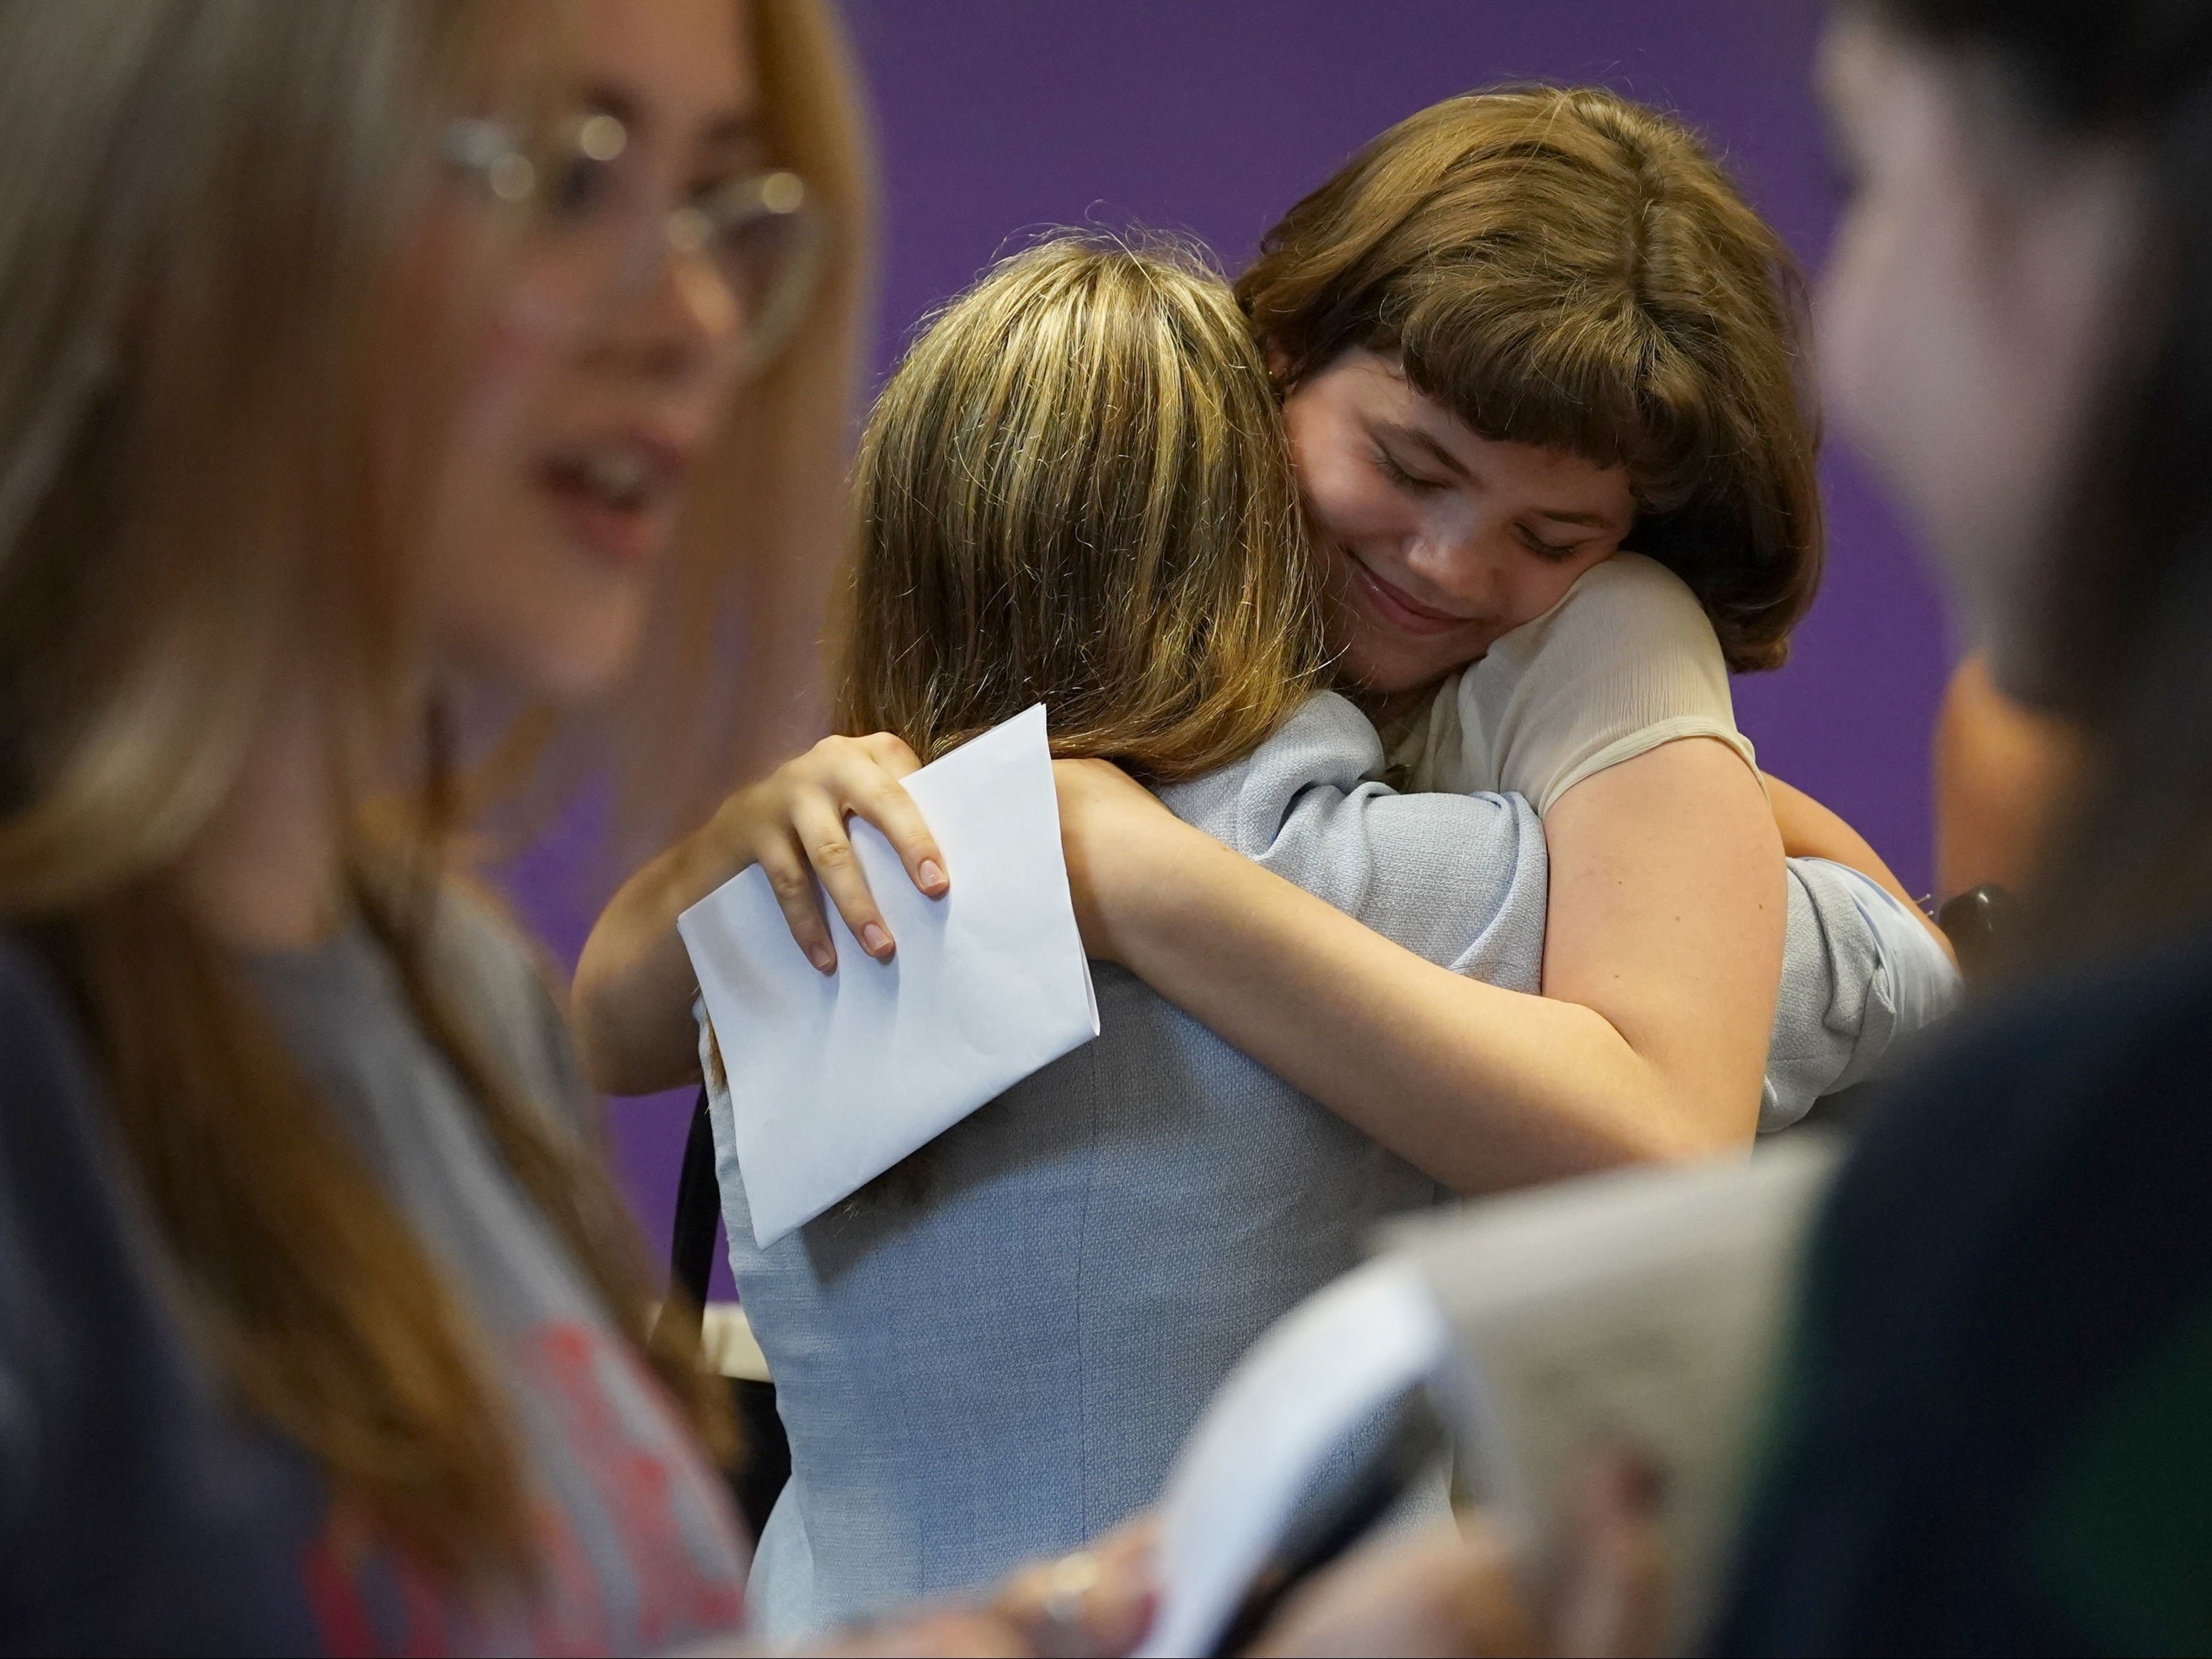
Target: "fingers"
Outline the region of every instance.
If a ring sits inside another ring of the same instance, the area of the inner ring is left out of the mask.
[[[815,968],[826,974],[836,971],[836,955],[817,885],[806,855],[796,838],[787,837],[761,847],[756,860],[767,879],[794,939]]]
[[[1021,1632],[1038,1654],[1064,1656],[1121,1655],[1131,1651],[1151,1626],[1155,1600],[1152,1559],[1153,1530],[1148,1517],[1109,1534],[1092,1547],[1021,1571],[1007,1582],[992,1602],[992,1610],[1012,1628]]]
[[[918,890],[935,898],[950,889],[945,861],[933,836],[892,768],[909,775],[920,764],[906,744],[887,733],[864,738],[828,738],[812,752],[819,778],[815,787],[794,792],[790,806],[793,828],[841,916],[872,957],[886,961],[896,947],[854,855],[845,823],[858,816],[876,828],[890,844]]]
[[[793,803],[793,828],[812,869],[851,932],[870,956],[880,961],[888,959],[896,948],[853,849],[842,811],[830,800],[810,795]]]
[[[988,1615],[952,1607],[913,1613],[842,1632],[797,1651],[829,1659],[1014,1659],[1034,1652],[1020,1632]]]
[[[1380,1540],[1349,1558],[1296,1592],[1251,1651],[1274,1659],[1325,1655],[1522,1656],[1540,1650],[1520,1601],[1505,1549],[1488,1529],[1477,1524],[1464,1537],[1440,1528],[1413,1537]]]
[[[902,780],[921,769],[922,763],[908,745],[895,735],[888,732],[877,732],[856,740],[860,746],[895,778]]]
[[[1648,1462],[1618,1449],[1598,1456],[1583,1470],[1573,1496],[1568,1556],[1561,1575],[1553,1624],[1557,1651],[1595,1658],[1656,1655],[1664,1641],[1668,1575],[1659,1522],[1659,1483]]]
[[[842,806],[847,812],[864,819],[882,833],[896,853],[916,889],[933,897],[940,896],[950,888],[945,859],[921,813],[886,762],[872,752],[843,774]],[[887,734],[878,734],[882,743],[896,747],[896,755],[913,763],[915,758],[906,745]],[[907,774],[919,768],[917,763],[907,766]]]
[[[907,744],[888,733],[859,738],[831,737],[726,802],[718,816],[716,843],[724,872],[757,863],[768,878],[795,941],[819,971],[834,973],[838,956],[822,896],[823,890],[864,950],[878,961],[890,958],[896,945],[854,854],[847,823],[854,816],[872,823],[892,846],[917,889],[935,898],[950,890],[945,858],[926,823],[899,781],[921,764]]]

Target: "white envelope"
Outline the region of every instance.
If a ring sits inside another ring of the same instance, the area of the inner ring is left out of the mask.
[[[737,1152],[757,1243],[763,1249],[849,1194],[1026,1076],[1098,1035],[1098,1014],[1064,865],[1042,703],[915,773],[904,785],[941,847],[951,886],[941,900],[922,896],[884,837],[859,818],[848,825],[854,852],[898,948],[888,964],[870,959],[831,906],[828,913],[839,957],[835,975],[819,974],[796,945],[761,869],[750,867],[683,914],[678,921],[714,1028],[731,1095]]]

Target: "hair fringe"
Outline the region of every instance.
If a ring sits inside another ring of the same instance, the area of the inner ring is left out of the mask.
[[[1779,666],[1820,578],[1823,535],[1803,280],[1785,245],[1753,211],[1695,133],[1676,120],[1601,88],[1523,86],[1455,97],[1408,118],[1374,140],[1269,231],[1237,289],[1239,302],[1294,386],[1353,349],[1397,358],[1411,383],[1486,437],[1572,452],[1597,465],[1628,469],[1638,509],[1632,544],[1681,575],[1711,617],[1729,666],[1739,672]]]

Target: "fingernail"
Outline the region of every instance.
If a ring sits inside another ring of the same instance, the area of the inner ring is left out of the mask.
[[[871,922],[863,928],[861,936],[864,945],[872,954],[879,956],[888,952],[891,946],[890,936],[881,927]]]
[[[945,885],[945,878],[943,871],[935,860],[925,859],[918,866],[918,874],[921,884],[926,889],[934,890]]]
[[[824,973],[833,971],[835,965],[835,957],[833,950],[827,945],[818,944],[809,948],[807,953],[810,960],[817,969]]]

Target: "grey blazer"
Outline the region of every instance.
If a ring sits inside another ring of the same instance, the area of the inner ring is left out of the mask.
[[[930,1595],[988,1582],[1024,1559],[1073,1547],[1148,1502],[1207,1398],[1249,1342],[1296,1302],[1357,1263],[1377,1221],[1447,1198],[1438,1185],[1115,968],[1094,963],[1102,1035],[982,1108],[861,1194],[763,1251],[756,1247],[723,1095],[712,1102],[727,1231],[740,1295],[776,1382],[793,1473],[760,1540],[750,1589],[756,1632],[781,1640]],[[1322,694],[1249,759],[1163,793],[1176,814],[1430,960],[1510,989],[1537,990],[1542,957],[1547,862],[1540,821],[1518,796],[1400,795],[1371,781],[1385,763],[1374,728],[1344,699]],[[1880,945],[1844,888],[1793,861],[1785,977],[1766,1115],[1792,1119],[1817,1095],[1871,1069],[1897,1024],[1880,984]]]

